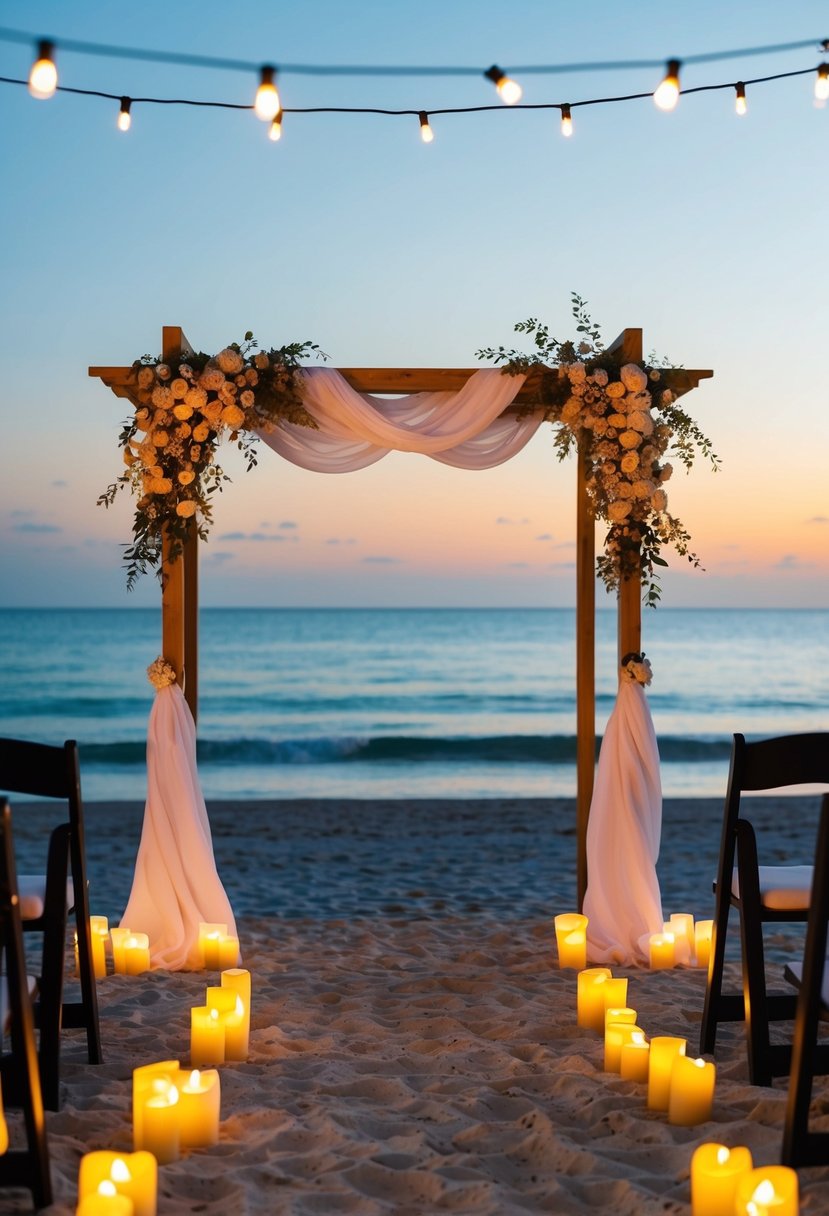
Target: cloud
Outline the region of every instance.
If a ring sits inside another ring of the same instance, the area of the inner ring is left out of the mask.
[[[261,532],[252,532],[248,533],[237,531],[235,532],[225,533],[218,537],[219,541],[230,543],[236,542],[275,543],[283,543],[289,540],[296,542],[299,537],[287,537],[277,534],[271,535]]]
[[[548,533],[543,533],[543,534],[536,536],[534,540],[541,542],[548,542],[553,541],[554,538],[552,534]]]
[[[576,548],[576,541],[564,541],[564,542],[560,542],[555,545],[555,548],[560,549]]]
[[[334,537],[326,539],[325,543],[326,545],[335,546],[343,545],[347,546],[356,544],[357,542],[355,538],[343,538]]]
[[[514,561],[507,564],[508,568],[528,568],[529,563],[525,561]]]
[[[13,525],[13,531],[20,533],[35,534],[51,534],[60,533],[64,530],[56,525],[41,523],[30,521],[25,521],[17,524]]]
[[[235,559],[236,555],[232,553],[224,551],[214,551],[208,555],[208,560],[218,564]]]
[[[299,525],[293,521],[283,521],[279,523],[278,528],[282,530],[293,530],[297,529]]]
[[[821,515],[817,515],[810,518],[806,521],[807,523],[818,524],[829,524],[829,517]]]
[[[373,555],[371,556],[367,556],[361,559],[363,563],[374,564],[388,565],[393,564],[400,564],[402,559],[390,556],[382,555]]]
[[[577,567],[575,562],[559,562],[557,563],[551,563],[549,567],[552,570],[573,570]]]
[[[811,567],[813,563],[801,561],[799,557],[795,554],[786,554],[775,564],[774,568],[780,570],[798,570],[807,569]]]
[[[528,525],[530,521],[526,517],[519,520],[513,520],[507,517],[499,516],[496,520],[496,525],[517,526]]]
[[[51,485],[52,487],[61,488],[67,487],[69,483],[63,479],[52,480]]]
[[[19,518],[21,519],[31,517],[34,513],[34,511],[30,509],[15,509],[10,512],[10,518]]]

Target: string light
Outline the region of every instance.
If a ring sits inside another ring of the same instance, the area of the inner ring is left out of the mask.
[[[504,73],[496,64],[483,73],[485,77],[493,82],[499,95],[504,103],[508,105],[514,105],[519,102],[523,94],[523,90],[519,84]]]
[[[824,62],[818,66],[814,92],[816,100],[822,102],[829,100],[829,63]]]
[[[269,131],[269,137],[271,141],[276,142],[281,139],[282,131],[282,120],[283,112],[281,107],[274,116]]]
[[[434,139],[434,134],[429,122],[428,114],[424,111],[420,111],[418,116],[419,120],[421,140],[425,143],[431,143]]]
[[[33,97],[39,99],[48,99],[53,96],[57,88],[58,75],[54,59],[54,43],[48,40],[41,40],[38,44],[37,58],[30,71],[28,82],[29,90]]]
[[[268,122],[273,121],[281,108],[279,95],[275,83],[276,69],[268,64],[261,67],[260,83],[255,96],[254,109],[258,118]]]
[[[672,59],[667,62],[666,74],[662,81],[653,94],[655,105],[664,111],[672,111],[678,103],[680,92],[679,74],[680,66],[680,60]]]
[[[744,82],[738,82],[735,86],[736,95],[735,102],[735,110],[737,115],[742,116],[747,113],[747,105],[745,87]]]
[[[119,130],[125,132],[129,130],[131,126],[131,99],[125,96],[121,98],[119,116],[118,114],[117,125]]]
[[[573,133],[573,124],[571,114],[571,105],[565,102],[561,107],[561,134],[569,138]]]

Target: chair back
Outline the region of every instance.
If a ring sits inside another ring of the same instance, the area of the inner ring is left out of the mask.
[[[735,783],[739,790],[757,791],[795,785],[829,783],[829,733],[821,732],[783,736],[747,743],[743,735],[735,734],[732,755],[732,766],[729,787]]]
[[[11,793],[22,793],[38,797],[64,799],[69,803],[70,821],[76,822],[80,801],[80,774],[77,743],[71,739],[59,747],[10,738],[0,738],[0,790]]]

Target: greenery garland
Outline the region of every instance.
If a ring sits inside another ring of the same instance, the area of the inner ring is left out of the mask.
[[[680,404],[662,376],[672,365],[656,359],[623,365],[617,352],[605,350],[599,329],[590,318],[585,301],[573,292],[573,311],[578,339],[561,341],[551,336],[548,327],[534,317],[515,325],[515,331],[532,337],[534,350],[528,353],[502,347],[481,349],[476,357],[503,365],[504,374],[534,373],[538,389],[525,406],[525,413],[543,408],[545,419],[560,425],[554,440],[560,460],[584,443],[588,465],[587,488],[596,516],[609,524],[603,553],[597,558],[597,573],[609,592],[617,590],[623,578],[640,573],[645,601],[653,608],[661,595],[657,568],[669,565],[660,552],[668,544],[697,568],[701,563],[690,547],[690,535],[680,520],[668,512],[665,484],[672,474],[671,455],[690,470],[698,453],[708,460],[715,472],[720,464],[710,441]]]

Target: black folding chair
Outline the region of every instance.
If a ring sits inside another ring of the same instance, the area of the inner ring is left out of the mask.
[[[716,902],[710,959],[700,1038],[700,1054],[713,1054],[719,1022],[745,1021],[750,1079],[754,1085],[771,1085],[772,1077],[789,1073],[792,1046],[770,1043],[769,1022],[794,1018],[796,998],[792,993],[767,993],[762,925],[767,922],[805,922],[808,917],[812,880],[812,866],[760,866],[755,833],[751,823],[741,815],[741,794],[745,791],[773,790],[783,787],[829,783],[829,734],[823,733],[788,735],[747,744],[742,734],[734,735],[728,788],[725,803],[718,871],[715,886]],[[737,909],[740,921],[742,957],[742,993],[722,993],[726,941],[730,908]]]
[[[30,1189],[37,1209],[52,1204],[52,1195],[47,1142],[32,1010],[22,937],[11,828],[11,816],[7,800],[0,798],[0,952],[3,962],[0,1026],[0,1049],[5,1046],[6,1031],[10,1042],[10,1051],[0,1051],[0,1073],[5,1108],[22,1107],[27,1149],[13,1149],[0,1156],[0,1187],[18,1187]]]
[[[65,801],[69,815],[50,834],[45,874],[26,877],[21,883],[23,932],[36,931],[43,935],[42,964],[36,1018],[40,1033],[39,1048],[43,1097],[47,1109],[59,1109],[60,1028],[81,1028],[86,1030],[89,1063],[102,1063],[102,1056],[95,977],[93,964],[85,858],[83,812],[77,743],[70,741],[59,747],[11,739],[0,739],[0,790]],[[67,913],[73,913],[77,936],[81,1001],[63,1001]],[[18,816],[25,812],[25,803],[18,808]],[[66,881],[71,873],[71,887]]]
[[[829,1132],[809,1131],[809,1112],[815,1075],[829,1074],[829,1044],[818,1042],[821,1017],[829,1019],[829,961],[827,957],[827,932],[829,924],[829,794],[823,800],[815,859],[813,886],[802,967],[789,965],[785,970],[786,978],[798,987],[788,1100],[783,1139],[782,1162],[792,1168],[829,1164]]]

